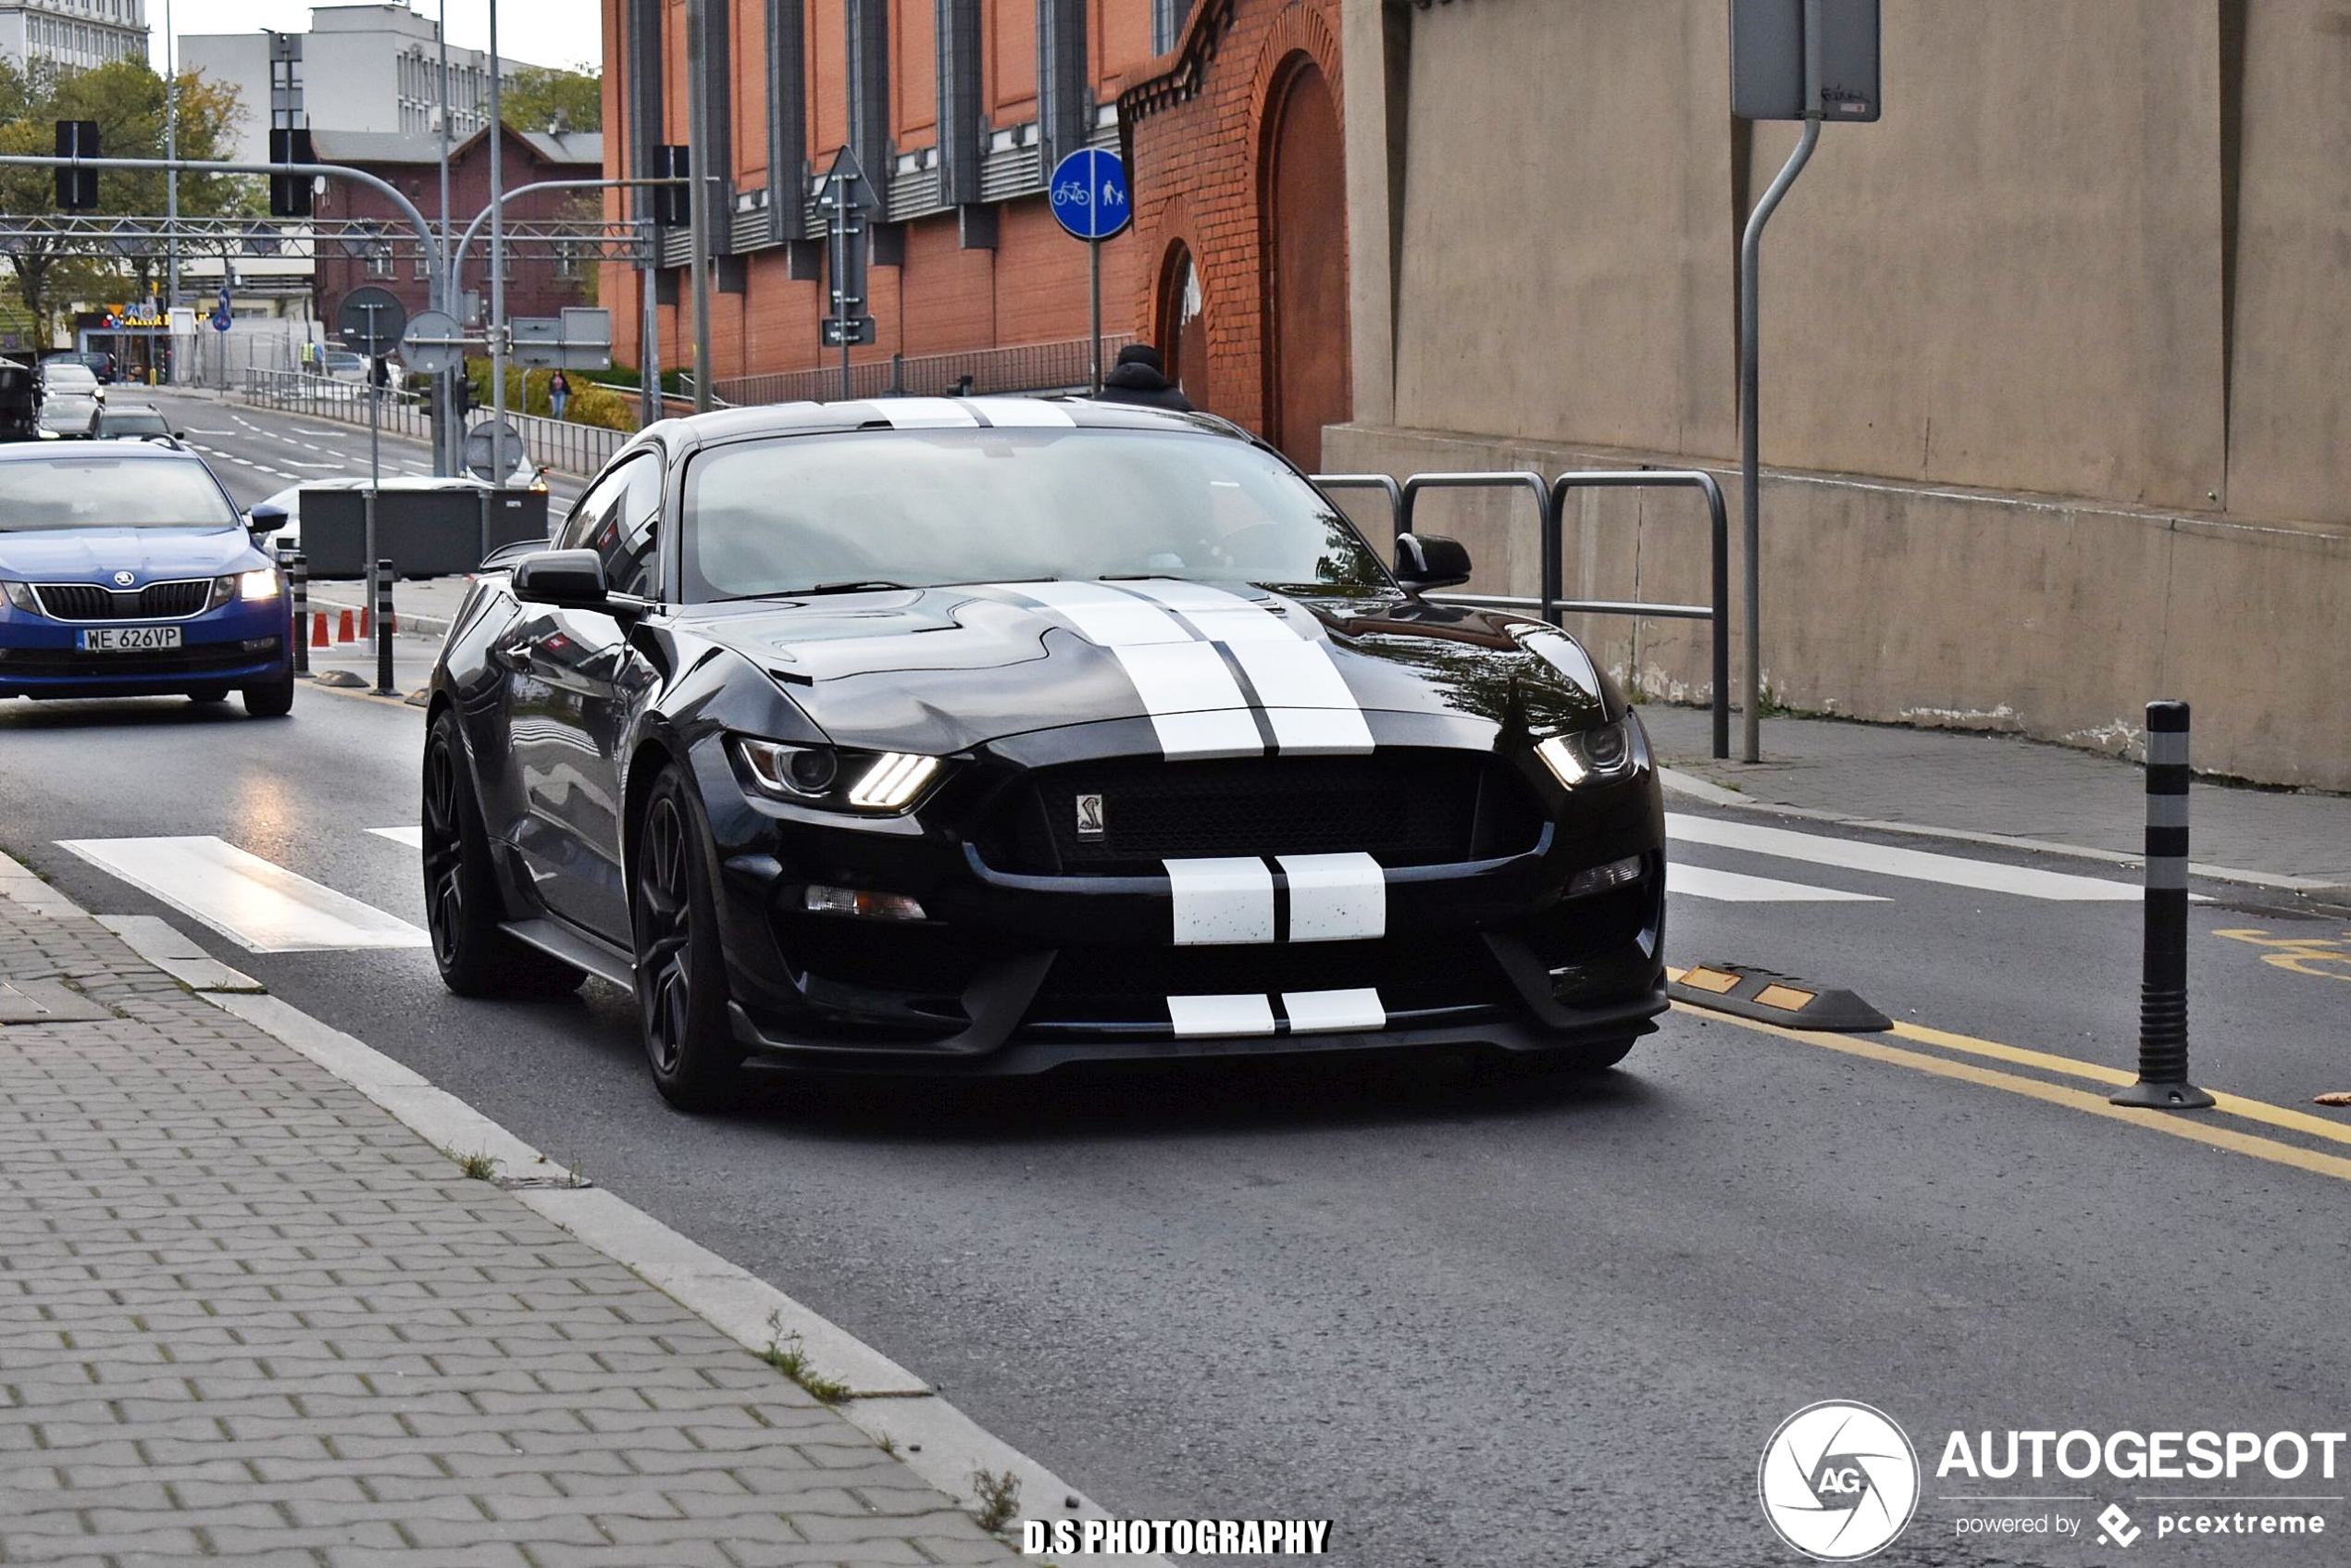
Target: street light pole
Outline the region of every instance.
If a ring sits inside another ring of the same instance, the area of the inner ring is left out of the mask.
[[[448,255],[451,240],[451,205],[449,63],[446,24],[447,0],[441,0],[439,25],[439,180],[441,238],[443,254]],[[455,471],[452,454],[454,448],[453,384],[450,371],[434,378],[435,474],[444,477]],[[464,361],[461,354],[455,374],[464,375]]]
[[[171,342],[168,328],[170,310],[176,305],[180,290],[179,251],[178,247],[179,177],[176,168],[167,173],[167,273],[165,308],[167,343]],[[177,98],[176,31],[173,24],[172,0],[165,0],[166,61],[166,158],[176,162],[177,158]]]
[[[688,80],[689,93],[690,256],[693,298],[694,409],[699,414],[712,409],[709,265],[709,235],[712,218],[712,176],[707,158],[706,0],[687,0]]]
[[[506,410],[505,372],[507,323],[504,283],[506,266],[504,216],[502,69],[499,41],[497,0],[489,0],[489,99],[490,197],[491,260],[490,341],[492,376],[491,482],[503,486],[508,474],[504,439]]]

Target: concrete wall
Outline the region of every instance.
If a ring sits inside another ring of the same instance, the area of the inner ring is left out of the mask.
[[[1761,452],[1766,459],[1763,662],[1773,694],[1795,706],[1874,718],[1986,725],[2095,745],[2126,732],[2152,695],[2198,696],[2198,764],[2258,778],[2351,788],[2351,696],[2330,678],[2351,599],[2351,12],[2335,0],[1884,0],[1884,121],[1830,128],[1765,243]],[[1580,0],[1416,7],[1347,0],[1357,423],[1330,434],[1325,466],[1388,468],[1732,464],[1736,456],[1737,238],[1749,207],[1794,143],[1794,128],[1732,119],[1723,0]],[[1703,598],[1703,534],[1693,500],[1612,496],[1569,540],[1589,593]],[[1702,628],[1595,627],[1600,648],[1651,689],[1703,696]],[[1534,591],[1535,541],[1451,501],[1497,591]]]

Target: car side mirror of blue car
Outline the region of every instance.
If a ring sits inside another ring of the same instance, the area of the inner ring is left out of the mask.
[[[1439,536],[1406,533],[1396,536],[1396,580],[1405,591],[1415,594],[1468,583],[1472,574],[1470,555],[1463,545],[1452,539]]]
[[[250,532],[259,535],[274,532],[285,526],[289,519],[289,514],[284,508],[267,503],[255,504],[247,514],[246,526]]]
[[[601,558],[594,550],[544,550],[524,556],[514,565],[511,578],[515,597],[523,602],[573,608],[603,608],[609,597]]]

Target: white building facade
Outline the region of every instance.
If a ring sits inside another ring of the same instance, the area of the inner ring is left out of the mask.
[[[309,31],[298,37],[301,57],[292,64],[290,92],[284,64],[278,67],[277,122],[342,132],[369,132],[421,138],[435,135],[441,97],[441,55],[437,22],[404,3],[313,6]],[[179,41],[180,68],[237,88],[244,111],[231,156],[245,160],[265,159],[271,125],[273,33],[257,30],[250,33],[183,34]],[[460,143],[488,125],[489,57],[483,50],[452,47],[447,54],[451,142]],[[501,60],[503,81],[510,86],[521,63],[508,57]]]
[[[89,69],[126,57],[145,60],[148,51],[147,0],[0,0],[0,56],[22,68],[35,61],[48,61],[60,70]]]

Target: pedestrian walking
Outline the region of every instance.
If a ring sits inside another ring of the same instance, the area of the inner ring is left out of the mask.
[[[549,397],[554,418],[558,421],[564,420],[570,393],[570,389],[566,377],[560,368],[554,372],[549,384]]]
[[[1165,374],[1160,351],[1145,343],[1133,343],[1122,348],[1097,400],[1124,403],[1183,412],[1192,412],[1195,406]]]

